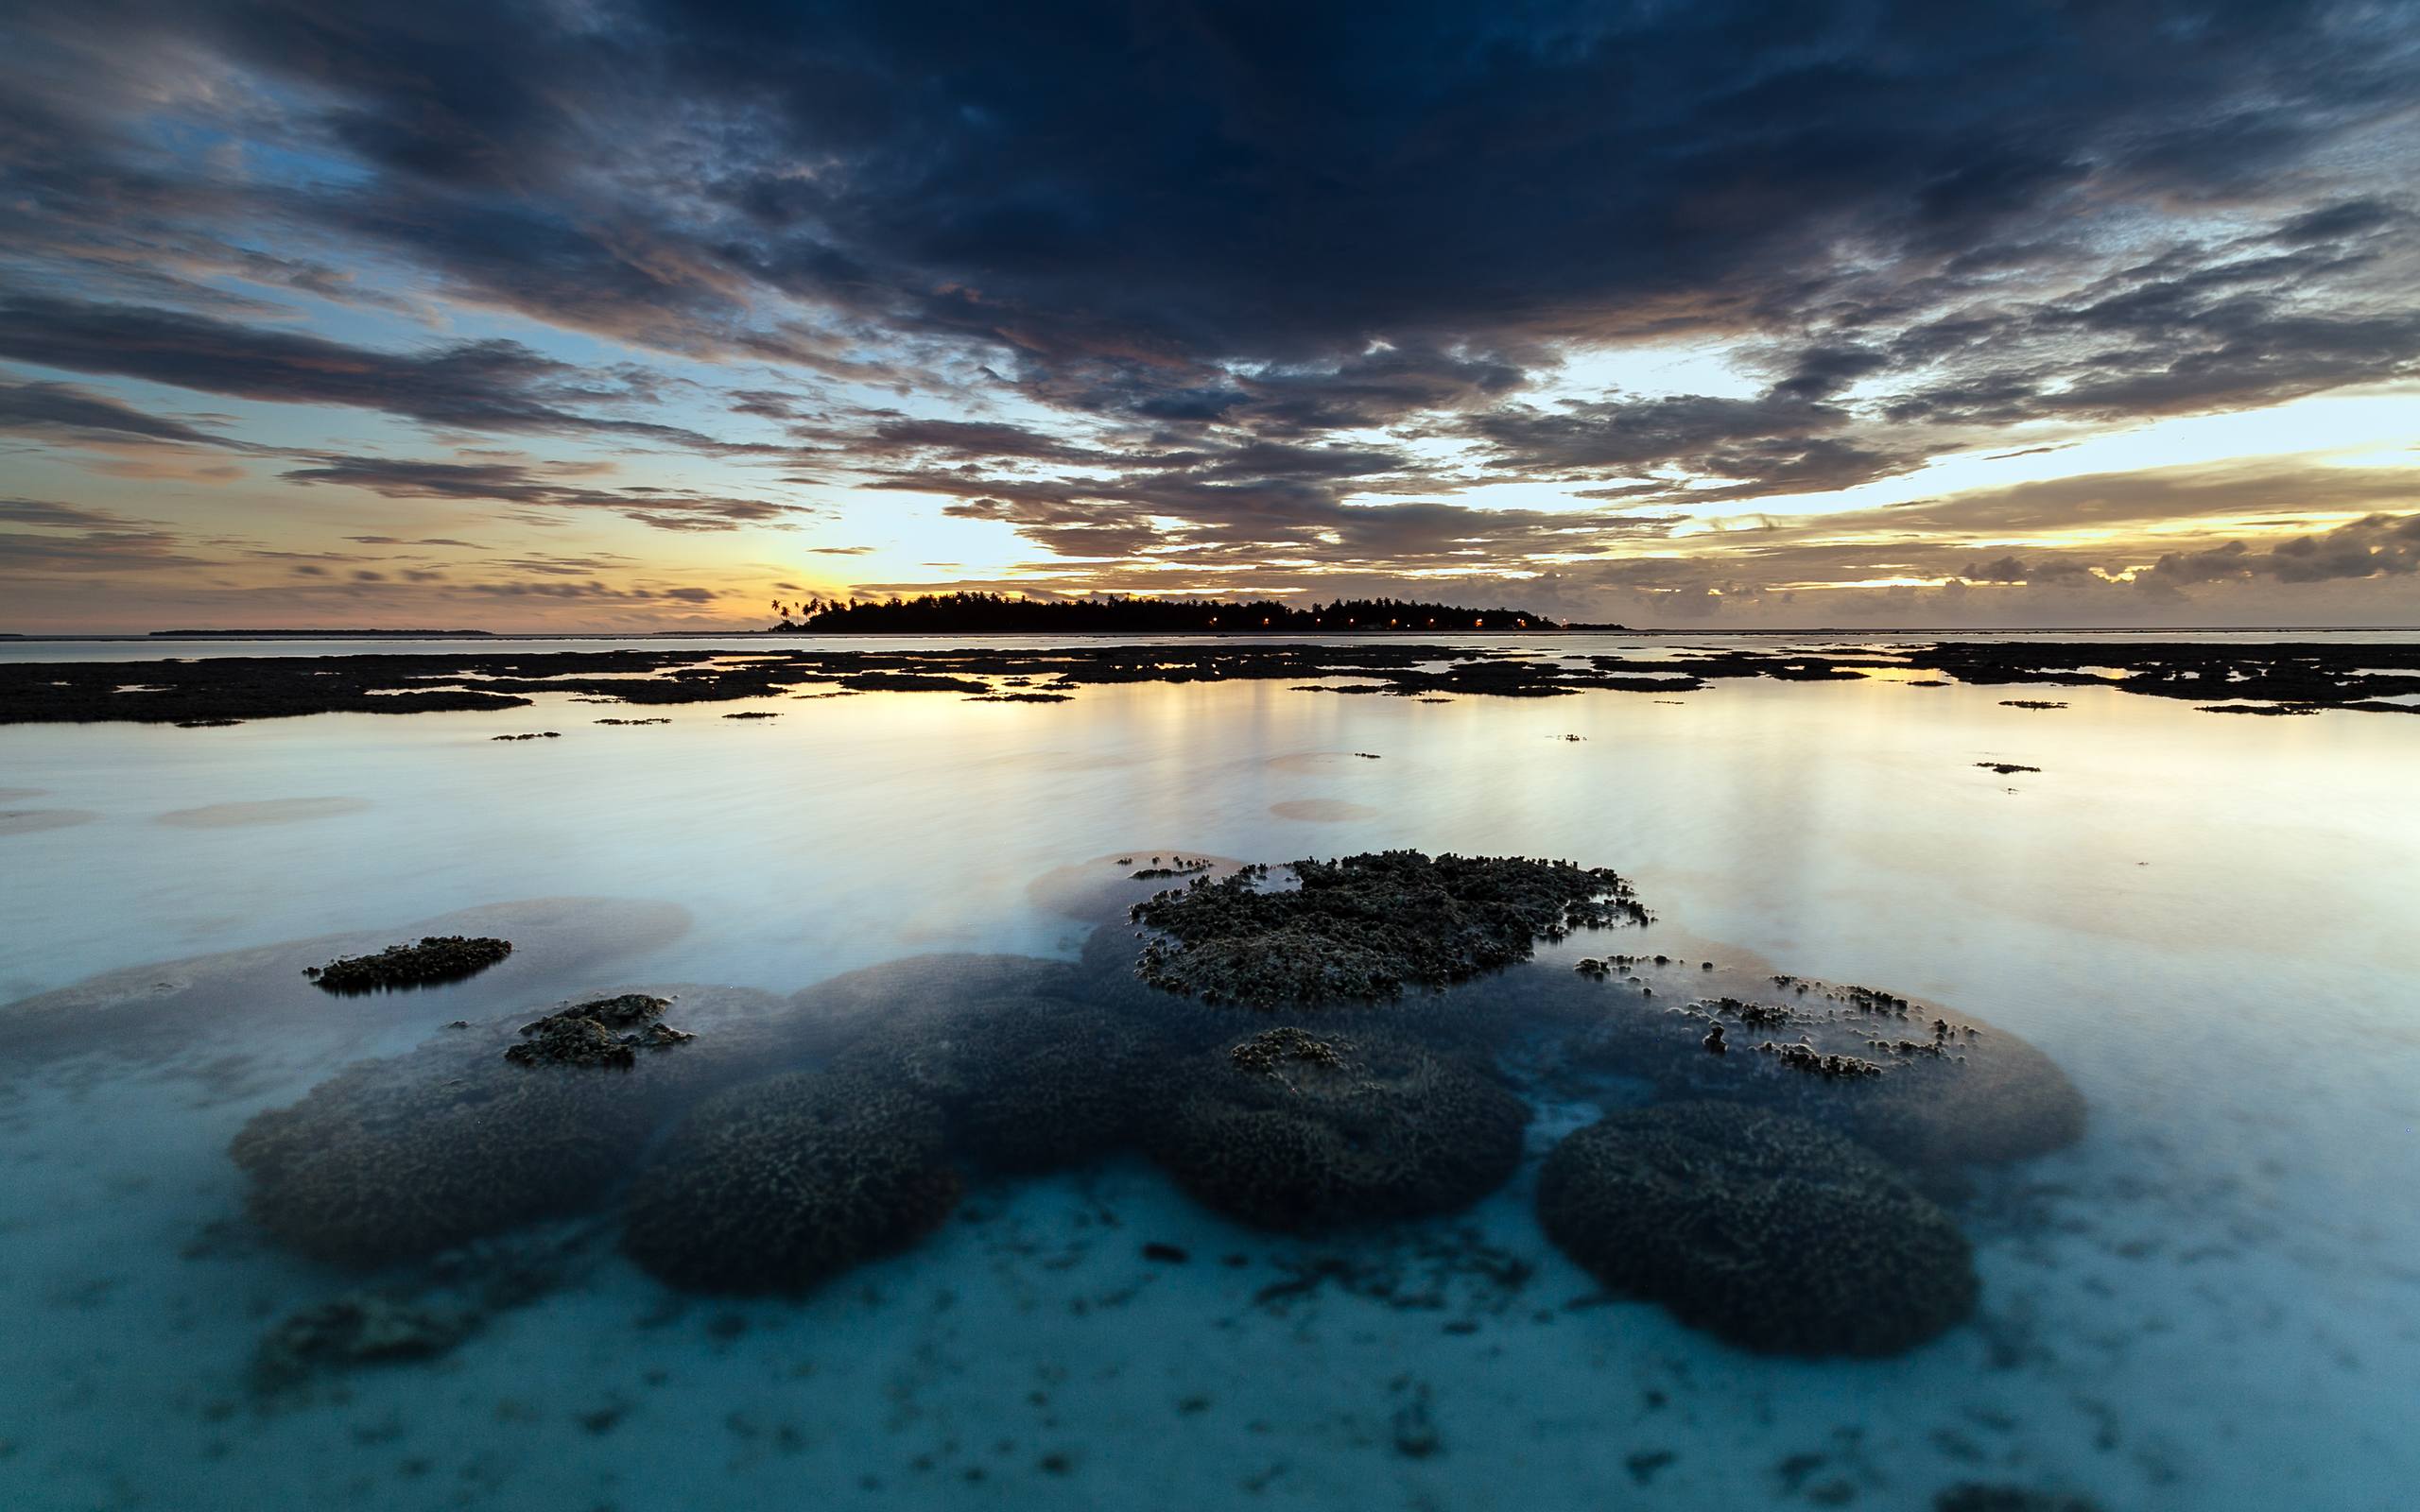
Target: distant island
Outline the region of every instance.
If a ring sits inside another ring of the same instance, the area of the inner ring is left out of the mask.
[[[1268,600],[1247,602],[1115,596],[1042,600],[977,592],[855,602],[810,600],[772,604],[781,620],[768,633],[1303,633],[1460,632],[1580,629],[1622,630],[1617,625],[1568,626],[1538,614],[1500,608],[1483,609],[1393,599],[1340,599],[1300,609]]]
[[[185,639],[216,638],[233,639],[404,638],[416,639],[489,637],[494,632],[477,629],[414,629],[320,628],[316,629],[171,629],[147,632],[149,638]]]

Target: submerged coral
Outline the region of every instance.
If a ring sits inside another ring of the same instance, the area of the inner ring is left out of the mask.
[[[396,944],[370,955],[337,958],[321,967],[306,968],[303,973],[319,986],[332,992],[347,993],[454,981],[470,976],[510,956],[513,945],[501,938],[430,935],[415,944]]]
[[[1154,1106],[1160,1042],[1132,1016],[1059,996],[1024,993],[901,1007],[838,1057],[837,1066],[906,1086],[942,1108],[955,1144],[975,1162],[995,1170],[1033,1171],[1078,1163],[1126,1147]]]
[[[1865,1149],[1817,1124],[1729,1104],[1671,1104],[1616,1113],[1568,1137],[1551,1153],[1541,1173],[1537,1198],[1541,1221],[1554,1242],[1612,1289],[1663,1304],[1683,1320],[1749,1350],[1797,1355],[1891,1355],[1927,1341],[1969,1315],[1979,1294],[1969,1244],[1950,1217]]]
[[[1407,986],[1441,987],[1528,958],[1537,938],[1558,939],[1571,930],[1649,919],[1627,882],[1612,871],[1560,861],[1441,855],[1398,850],[1290,864],[1299,887],[1263,888],[1266,868],[1249,868],[1226,877],[1164,892],[1132,908],[1132,919],[1155,930],[1135,966],[1140,978],[1155,987],[1217,1001],[1267,1007],[1395,998]]]
[[[459,1024],[406,1055],[350,1065],[290,1106],[262,1111],[237,1132],[229,1153],[249,1177],[248,1211],[274,1241],[307,1257],[365,1267],[423,1257],[529,1222],[587,1209],[619,1180],[658,1125],[717,1081],[762,1071],[692,1054],[639,1057],[636,1066],[607,1074],[574,1065],[508,1063],[509,1051],[527,1048],[509,1021],[476,1027]],[[771,999],[741,989],[684,990],[683,1003],[711,1015],[755,1017]],[[592,1002],[588,1009],[641,1022],[663,998],[635,993]]]
[[[825,1058],[849,1047],[879,1027],[951,1005],[959,1007],[1034,997],[1084,997],[1082,975],[1069,963],[1024,955],[938,953],[901,958],[833,976],[795,993],[784,1017],[785,1051],[793,1058]]]
[[[1295,1029],[1256,1036],[1205,1054],[1171,1074],[1168,1104],[1148,1137],[1151,1153],[1194,1196],[1220,1211],[1265,1228],[1294,1230],[1450,1211],[1467,1205],[1508,1180],[1518,1162],[1529,1112],[1525,1103],[1481,1071],[1431,1049],[1385,1035],[1365,1035],[1349,1041]]]
[[[626,1094],[630,1078],[602,1079],[558,1068],[511,1066],[458,1037],[400,1057],[349,1067],[292,1106],[258,1113],[235,1137],[230,1153],[251,1178],[248,1211],[273,1239],[302,1254],[335,1263],[370,1266],[421,1256],[534,1219],[579,1210],[614,1181],[644,1141],[653,1120],[644,1101]]]
[[[905,1246],[941,1222],[961,1194],[961,1179],[946,1161],[943,1117],[938,1105],[897,1084],[855,1073],[789,1073],[731,1090],[702,1103],[677,1128],[634,1183],[628,1203],[623,1246],[633,1260],[669,1285],[703,1292],[751,1294],[802,1291],[855,1264]]]

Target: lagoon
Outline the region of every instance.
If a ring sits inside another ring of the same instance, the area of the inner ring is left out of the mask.
[[[1882,670],[1856,679],[1530,698],[1331,696],[1271,681],[1088,686],[1065,704],[978,703],[923,691],[619,709],[542,694],[532,709],[407,715],[327,714],[205,730],[115,724],[0,728],[0,807],[22,818],[0,835],[0,1022],[21,1049],[0,1078],[0,1319],[19,1356],[0,1409],[0,1499],[12,1506],[660,1506],[818,1499],[876,1506],[1927,1506],[1961,1484],[2019,1486],[2118,1508],[2400,1507],[2420,1472],[2408,1413],[2420,1395],[2420,1148],[2418,720],[2362,712],[2237,719],[2100,688],[1924,687]],[[544,1273],[448,1349],[262,1393],[253,1369],[262,1337],[296,1311],[398,1280],[299,1259],[252,1230],[230,1140],[345,1068],[594,993],[678,989],[709,1024],[821,1011],[801,990],[906,958],[957,953],[1072,961],[1134,891],[1118,858],[1187,855],[1269,863],[1391,849],[1555,857],[1620,870],[1657,921],[1543,945],[1530,973],[1616,951],[1713,963],[1727,990],[1784,975],[1878,988],[1970,1015],[2039,1046],[2083,1095],[2084,1136],[2058,1152],[1973,1173],[1948,1204],[1973,1243],[1981,1300],[1969,1322],[1893,1359],[1804,1361],[1741,1351],[1601,1287],[1546,1239],[1532,1211],[1539,1162],[1564,1135],[1633,1096],[1525,1042],[1499,1069],[1530,1108],[1522,1169],[1465,1212],[1335,1234],[1270,1234],[1209,1211],[1131,1152],[1072,1170],[978,1181],[929,1239],[794,1298],[699,1298],[667,1288],[614,1251],[610,1200],[520,1235],[525,1251],[449,1262]],[[301,969],[434,930],[510,935],[514,956],[467,982],[368,999],[323,996]],[[137,643],[129,656],[218,654]]]

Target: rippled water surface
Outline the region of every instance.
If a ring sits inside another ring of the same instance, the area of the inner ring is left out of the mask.
[[[1915,687],[1892,676],[1532,699],[1335,697],[1268,683],[1091,686],[1055,706],[900,693],[645,709],[664,726],[597,726],[635,711],[552,698],[504,713],[309,717],[200,730],[107,724],[0,729],[0,1322],[13,1357],[0,1402],[0,1503],[12,1507],[1326,1506],[1927,1506],[1962,1483],[2087,1497],[2105,1509],[2402,1508],[2420,1481],[2420,719],[2350,713],[2251,720],[2100,689],[2050,690],[2064,710],[2008,708],[2027,688]],[[1902,1354],[1815,1360],[1747,1350],[1602,1287],[1541,1230],[1537,1175],[1547,1151],[1602,1113],[1683,1095],[1702,1060],[1624,1038],[1722,995],[1803,1009],[1855,983],[2045,1054],[2083,1099],[2083,1137],[2050,1152],[1910,1173],[1971,1242],[1980,1296],[1964,1321]],[[1132,985],[1122,912],[1154,856],[1273,862],[1396,848],[1568,858],[1627,876],[1657,922],[1577,936],[1435,1001],[1325,1022],[1374,1057],[1400,1036],[1509,1090],[1526,1121],[1511,1179],[1457,1212],[1305,1233],[1240,1224],[1210,1205],[1166,1134],[1185,1096],[1155,1079],[1286,1018],[1209,1017]],[[718,1296],[673,1287],[624,1253],[623,1230],[653,1213],[716,1275],[740,1274],[765,1230],[697,1218],[717,1172],[700,1139],[663,1132],[685,1109],[793,1067],[834,1067],[784,1108],[847,1091],[853,1054],[950,1083],[1002,1065],[1028,1091],[1069,1075],[1067,1043],[1100,1086],[1150,1085],[1162,1125],[1020,1161],[1026,1130],[964,1131],[890,1200],[931,1216],[801,1297]],[[495,1075],[516,1027],[568,998],[662,994],[693,1040],[541,1108]],[[510,937],[510,960],[450,987],[343,999],[313,988],[302,968],[431,932]],[[352,1251],[257,1193],[295,1149],[383,1226]],[[292,1360],[290,1320],[335,1302],[391,1332],[361,1361]],[[470,1210],[527,1220],[390,1265],[380,1246]],[[445,1109],[493,1095],[513,1108],[458,1139]],[[256,1153],[297,1103],[322,1118],[274,1158]],[[493,1187],[577,1168],[523,1213]],[[1029,1054],[1037,1003],[1082,1030]],[[1617,953],[1651,958],[1595,981],[1572,963]]]

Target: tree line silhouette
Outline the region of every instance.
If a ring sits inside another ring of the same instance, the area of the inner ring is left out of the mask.
[[[1160,633],[1490,631],[1564,628],[1545,616],[1502,608],[1481,609],[1391,598],[1345,599],[1296,609],[1269,599],[1246,602],[1098,595],[1080,598],[1034,598],[988,593],[961,592],[880,599],[772,601],[776,633]]]

